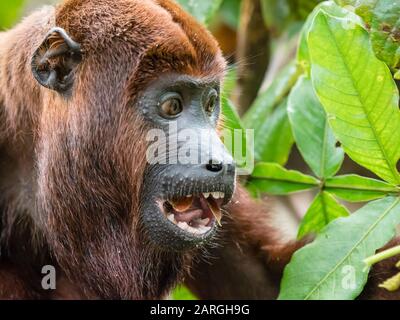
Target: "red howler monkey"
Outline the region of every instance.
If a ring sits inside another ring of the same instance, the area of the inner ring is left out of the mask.
[[[219,96],[226,65],[218,46],[210,34],[171,0],[67,0],[55,8],[46,7],[30,16],[15,28],[0,35],[0,298],[69,298],[154,299],[166,297],[174,286],[185,279],[194,292],[204,298],[276,298],[282,269],[300,243],[280,244],[278,233],[270,226],[266,212],[261,204],[252,201],[239,186],[235,189],[235,170],[218,137],[216,130],[220,113]],[[213,146],[212,151],[203,151],[201,164],[151,164],[146,157],[148,144],[146,136],[150,129],[167,130],[171,122],[176,123],[177,132],[189,128],[197,132],[206,128],[209,132],[207,144]],[[41,288],[41,267],[52,264],[57,270],[57,290],[47,291]],[[222,229],[217,226],[222,206],[229,213],[222,218]],[[380,297],[374,292],[368,298]]]

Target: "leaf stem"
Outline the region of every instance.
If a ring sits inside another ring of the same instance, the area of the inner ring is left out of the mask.
[[[400,245],[399,245],[381,252],[365,259],[363,260],[365,264],[369,267],[381,261],[392,257],[398,255],[400,255]]]

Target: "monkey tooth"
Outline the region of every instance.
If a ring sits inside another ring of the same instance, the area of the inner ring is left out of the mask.
[[[186,222],[177,222],[175,219],[173,214],[169,214],[171,215],[168,215],[168,220],[169,220],[175,224],[181,229],[190,233],[195,234],[203,234],[207,232],[212,228],[206,225],[209,223],[210,219],[206,218],[207,219],[196,219],[195,222],[196,226],[192,226],[190,225]]]
[[[214,199],[223,199],[225,196],[224,192],[220,192],[216,191],[216,192],[207,193],[203,193],[204,197],[207,199],[209,196],[210,193]]]
[[[216,202],[213,198],[208,198],[206,202],[207,202],[208,206],[213,214],[219,226],[221,226],[221,222],[222,216],[221,210],[217,203]]]
[[[219,192],[212,192],[211,194],[214,199],[219,199]]]
[[[192,205],[193,201],[193,196],[188,196],[190,197],[181,198],[178,200],[171,200],[169,201],[170,203],[177,212],[184,212],[188,210]]]

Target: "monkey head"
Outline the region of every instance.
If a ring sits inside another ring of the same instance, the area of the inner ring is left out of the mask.
[[[147,138],[154,139],[156,144],[149,146],[146,156],[150,164],[146,170],[142,195],[142,219],[150,238],[158,245],[174,250],[181,251],[200,245],[211,238],[221,220],[221,207],[229,202],[233,193],[235,177],[235,170],[232,159],[225,149],[217,134],[216,127],[220,112],[219,99],[220,82],[199,79],[191,76],[179,74],[172,74],[160,78],[145,90],[139,101],[139,109],[150,122],[158,129],[150,130]]]
[[[42,28],[41,39],[32,54],[31,67],[41,98],[35,152],[37,171],[37,219],[56,261],[65,272],[89,294],[105,298],[136,298],[161,297],[179,280],[193,250],[213,238],[221,216],[221,207],[230,201],[234,190],[235,168],[217,133],[220,110],[220,91],[226,65],[218,45],[207,30],[170,0],[68,0],[56,8]],[[152,142],[165,139],[166,144],[161,143],[154,153],[150,152]],[[197,155],[186,161],[187,149],[194,151]],[[192,139],[178,138],[188,136],[188,129]]]

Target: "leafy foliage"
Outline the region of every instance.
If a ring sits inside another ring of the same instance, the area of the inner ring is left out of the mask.
[[[298,234],[298,238],[301,238],[306,235],[310,233],[317,233],[321,231],[324,227],[337,218],[342,217],[348,216],[349,214],[346,208],[339,204],[335,198],[330,194],[328,192],[322,191],[315,198],[308,210],[299,228]]]
[[[290,121],[294,134],[297,145],[304,159],[316,175],[320,178],[327,178],[332,176],[337,173],[344,159],[344,153],[342,148],[336,146],[336,140],[330,127],[327,120],[327,116],[321,104],[315,94],[311,82],[308,78],[301,77],[290,93],[288,110]]]
[[[363,259],[371,255],[379,248],[387,243],[395,234],[395,226],[400,223],[400,198],[388,197],[368,204],[349,217],[336,219],[320,233],[313,243],[297,251],[290,264],[286,267],[281,287],[280,299],[303,299],[307,300],[318,299],[354,299],[362,290],[368,275]]]
[[[398,46],[396,41],[399,15],[397,2],[373,0],[368,2],[358,1],[338,1],[344,8],[331,1],[322,2],[310,13],[301,31],[297,55],[297,66],[290,66],[257,98],[253,106],[244,116],[244,123],[247,128],[254,128],[256,133],[255,154],[258,162],[247,186],[251,193],[256,196],[262,193],[280,195],[312,189],[319,190],[300,225],[298,233],[299,238],[311,234],[317,234],[315,241],[297,252],[287,267],[281,285],[280,299],[354,299],[362,290],[368,275],[368,269],[362,261],[394,237],[395,226],[400,223],[399,191],[400,179],[397,167],[400,155],[400,137],[399,94],[391,72],[398,70]],[[290,138],[274,131],[279,114],[285,105],[295,143],[303,158],[317,178],[284,168],[286,157],[271,157],[271,154],[287,155],[285,144],[290,142]],[[350,174],[336,176],[343,162],[344,152],[357,163],[379,176],[382,180]],[[348,210],[338,202],[337,198],[353,202],[363,202],[372,201],[350,216]],[[271,8],[269,23],[282,27],[274,18],[280,17]],[[263,5],[282,6],[288,6],[285,2],[264,1]],[[349,5],[354,5],[355,13],[351,11]]]
[[[272,194],[279,195],[305,190],[319,186],[319,181],[313,177],[305,175],[297,171],[292,170],[288,170],[275,163],[258,163],[253,172],[250,186],[253,190],[258,189],[258,190]]]
[[[400,157],[400,112],[398,106],[399,99],[397,89],[387,66],[375,57],[370,44],[367,32],[360,26],[356,25],[351,29],[345,28],[343,19],[330,16],[321,10],[315,18],[308,37],[308,42],[311,59],[312,80],[318,96],[328,114],[328,118],[331,126],[346,152],[353,160],[367,168],[389,182],[396,184],[400,183],[400,177],[396,165]]]
[[[254,129],[255,159],[259,161],[274,161],[282,165],[286,163],[293,143],[293,138],[286,113],[287,103],[286,98],[291,88],[298,78],[299,73],[297,68],[292,64],[285,68],[268,89],[262,92],[244,116],[243,121],[245,128],[249,128]]]
[[[389,67],[398,72],[400,69],[400,1],[384,0],[356,1],[354,0],[336,0],[337,3],[347,8],[354,9],[357,14],[364,19],[366,26],[370,32],[370,37],[377,57],[387,63]],[[400,73],[398,73],[398,77],[400,77]]]
[[[253,153],[252,144],[247,140],[247,136],[242,122],[234,106],[231,101],[227,98],[223,96],[221,105],[222,107],[222,120],[224,129],[229,131],[231,136],[228,140],[232,141],[231,137],[236,140],[241,140],[240,145],[238,142],[229,144],[225,142],[225,145],[230,152],[234,157],[235,162],[238,167],[246,167],[246,159],[243,155],[250,155],[250,159],[253,159]],[[235,150],[235,147],[241,148],[241,150]]]
[[[254,151],[256,159],[262,160],[268,162],[275,162],[283,165],[287,162],[290,151],[293,144],[293,138],[287,112],[287,100],[284,100],[271,115],[262,125],[257,133],[255,147]]]
[[[348,175],[336,176],[325,180],[325,189],[339,198],[352,202],[358,202],[369,201],[381,198],[391,194],[395,194],[399,192],[398,187],[393,186],[385,182],[378,180],[352,174]]]

